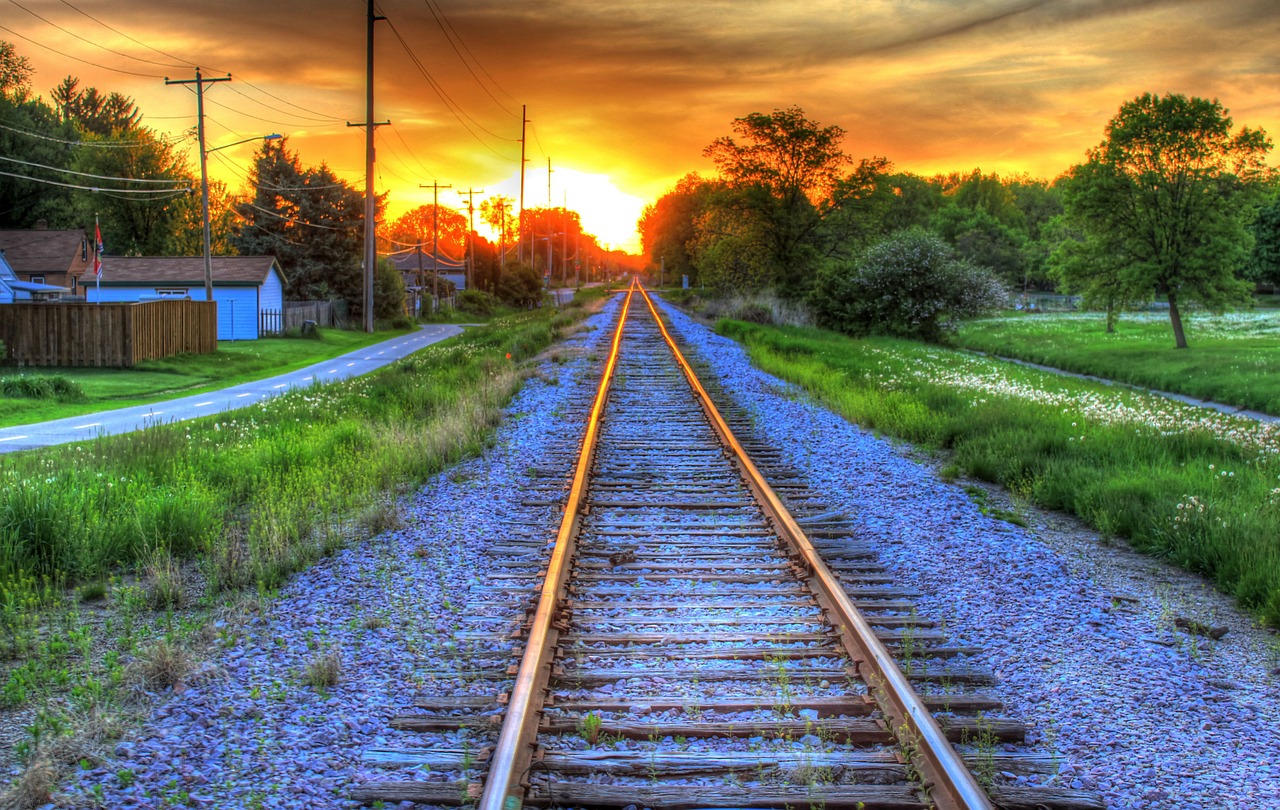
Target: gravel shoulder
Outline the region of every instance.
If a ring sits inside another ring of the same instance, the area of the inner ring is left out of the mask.
[[[902,584],[921,589],[920,612],[943,623],[956,643],[982,646],[980,661],[996,670],[1010,715],[1032,723],[1040,746],[1063,755],[1062,784],[1100,790],[1114,808],[1280,808],[1280,679],[1270,673],[1280,662],[1280,640],[1199,577],[1131,551],[1120,541],[1102,539],[1074,519],[1012,502],[1003,491],[991,488],[989,497],[1026,516],[1028,529],[985,516],[959,483],[947,483],[936,473],[942,462],[904,445],[881,439],[814,404],[802,391],[752,367],[743,349],[664,304],[675,330],[715,369],[726,392],[755,415],[760,435],[775,446],[792,449],[791,458],[815,491],[853,516]],[[1179,616],[1229,630],[1219,641],[1181,632],[1173,624]]]

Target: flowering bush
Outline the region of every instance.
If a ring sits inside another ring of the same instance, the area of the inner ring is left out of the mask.
[[[994,272],[961,259],[937,236],[918,227],[894,233],[871,247],[856,263],[828,263],[819,274],[813,304],[823,325],[852,334],[878,333],[936,341],[954,329],[961,318],[977,316],[1001,307],[1008,296]]]

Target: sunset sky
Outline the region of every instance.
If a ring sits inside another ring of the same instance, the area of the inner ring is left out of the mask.
[[[378,129],[378,191],[390,191],[390,216],[431,200],[430,182],[518,196],[520,105],[529,105],[527,207],[547,205],[547,156],[552,159],[552,203],[580,211],[586,228],[611,246],[639,250],[635,222],[643,207],[691,171],[710,172],[701,150],[742,115],[799,105],[815,121],[846,128],[845,150],[856,158],[883,154],[900,169],[927,174],[971,168],[1052,178],[1085,156],[1121,103],[1145,91],[1218,97],[1241,124],[1280,134],[1280,0],[679,0],[380,0],[376,44],[376,118],[392,124]],[[0,0],[0,34],[36,67],[35,89],[44,95],[68,73],[90,85],[131,95],[156,130],[177,133],[195,126],[195,94],[162,79],[192,78],[197,63],[210,75],[233,75],[205,93],[209,148],[268,133],[283,132],[306,165],[322,163],[363,186],[363,132],[345,125],[364,118],[366,1]],[[253,152],[253,144],[222,150],[210,159],[211,174],[239,189]],[[465,208],[453,191],[441,191],[440,203]]]

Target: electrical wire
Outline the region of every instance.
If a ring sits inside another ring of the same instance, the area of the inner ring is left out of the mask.
[[[132,148],[153,142],[144,140],[118,141],[67,140],[29,131],[0,122],[0,129],[11,131],[25,136],[68,145],[92,148]],[[171,145],[185,139],[185,137],[178,137],[171,139],[162,136],[158,141]]]
[[[15,0],[9,0],[9,3],[26,12],[30,15],[71,36],[107,52],[143,63],[164,67],[182,67],[182,65],[158,62],[131,55],[127,53],[110,48],[80,35],[38,14]]]
[[[393,126],[392,130],[413,159],[423,171],[434,180],[438,180],[437,176],[420,160],[406,141],[398,128]]]
[[[0,155],[0,161],[4,161],[61,173],[68,174],[95,179],[137,183],[148,183],[155,184],[166,183],[170,184],[174,183],[175,179],[158,179],[128,178],[98,175],[35,163],[15,158],[7,157]]]
[[[175,60],[191,67],[197,67],[196,63],[154,47],[86,12],[67,0],[59,0],[63,4],[103,27],[145,48],[167,58]],[[271,93],[240,76],[235,76],[237,81],[275,100],[295,108],[330,121],[342,121],[342,117],[328,114],[301,106]],[[229,71],[218,71],[214,68],[215,72],[231,73]]]
[[[330,117],[321,118],[306,116],[301,116],[278,108],[257,99],[255,99],[243,93],[232,83],[227,85],[226,89],[235,93],[250,102],[260,105],[280,114],[297,118],[304,121],[308,121],[316,123],[329,124],[335,123],[344,120]]]
[[[288,217],[268,209],[263,208],[252,203],[246,202],[242,205],[260,212],[294,224],[300,226],[322,229],[340,232],[345,232],[352,231],[360,226],[354,225],[346,227],[337,227],[308,222],[292,217]]]
[[[497,135],[481,125],[457,105],[438,82],[433,78],[391,21],[387,20],[388,25],[406,53],[424,78],[449,111],[471,136],[487,149],[499,157],[518,163],[518,158],[509,157],[499,152],[483,139],[463,120],[463,115],[479,129],[499,140],[517,142],[519,139],[510,139]]]
[[[519,101],[507,91],[488,71],[465,43],[439,5],[438,0],[427,0],[427,2],[434,4],[448,27],[453,31],[459,42],[476,63],[476,64],[490,81],[505,95],[514,103]],[[513,117],[520,117],[512,112]]]
[[[100,64],[68,54],[46,45],[4,26],[0,25],[0,29],[44,49],[69,59],[101,69],[127,75],[156,79],[164,79],[163,75],[137,72],[112,67]]]
[[[175,192],[182,193],[189,193],[193,190],[189,188],[151,189],[104,189],[96,187],[72,184],[12,173],[0,170],[0,175],[48,185],[90,191],[95,193],[109,191],[119,194],[143,194],[176,196]]]
[[[438,12],[436,6],[429,0],[423,0],[438,26],[464,66],[489,98],[505,112],[514,117],[520,117],[509,109],[493,95],[476,74],[459,48],[461,39],[450,23],[447,30],[442,19],[444,15],[442,9]],[[471,54],[472,58],[479,66],[479,61]],[[459,42],[453,41],[456,36]],[[449,34],[452,29],[453,35]],[[467,53],[471,53],[468,48]]]
[[[153,47],[108,24],[84,11],[66,0],[60,0],[64,5],[72,9],[105,28],[130,40],[141,46],[158,54],[185,64],[189,66],[195,67],[196,65],[179,56],[171,54]]]

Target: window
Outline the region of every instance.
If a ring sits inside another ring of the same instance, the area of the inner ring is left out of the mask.
[[[45,276],[41,275],[33,275],[30,277],[31,283],[40,284],[45,284]]]
[[[188,297],[189,293],[188,289],[182,288],[157,288],[155,292],[157,296],[164,297]]]

